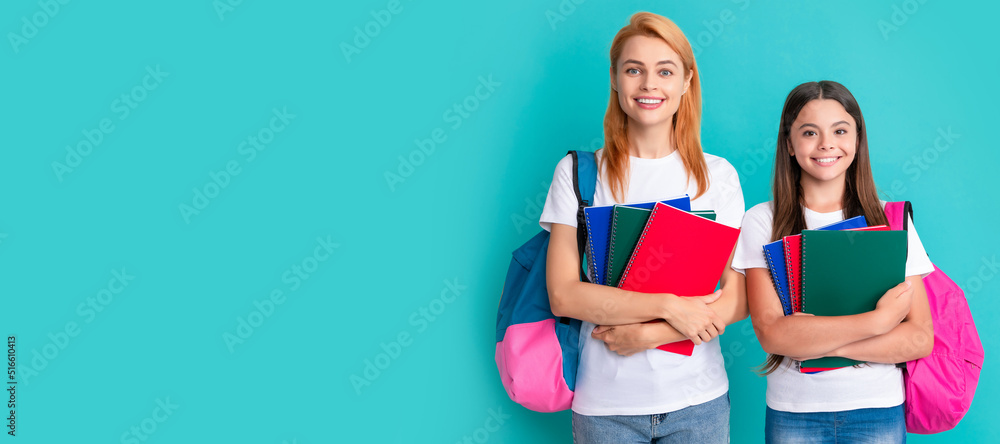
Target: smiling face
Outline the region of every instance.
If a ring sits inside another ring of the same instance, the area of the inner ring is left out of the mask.
[[[685,70],[680,56],[662,39],[643,36],[634,36],[627,40],[615,67],[610,70],[612,86],[618,91],[619,105],[628,117],[630,125],[647,126],[670,124],[679,106],[682,95],[689,85],[691,77],[690,72],[685,75]]]
[[[847,170],[854,160],[858,144],[858,134],[855,120],[838,101],[827,99],[814,99],[805,104],[791,125],[787,143],[789,154],[794,157],[802,170],[802,180],[817,183],[839,180],[843,182]]]

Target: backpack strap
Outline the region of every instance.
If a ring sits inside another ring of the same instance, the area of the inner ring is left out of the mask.
[[[887,202],[884,209],[886,215],[889,221],[891,230],[908,230],[908,220],[912,220],[912,204],[908,201],[902,201],[900,202]]]
[[[884,209],[886,215],[890,225],[890,230],[908,230],[908,220],[912,218],[912,207],[910,201],[902,201],[900,202],[887,202]],[[901,363],[897,363],[895,367],[899,368],[906,369],[906,362]]]
[[[587,235],[584,208],[592,206],[596,187],[597,171],[596,156],[592,151],[568,151],[573,161],[573,179],[574,189],[578,199],[577,224],[577,236],[579,256],[581,263],[581,282],[591,282],[582,268],[582,263],[584,256],[584,247],[587,243]]]

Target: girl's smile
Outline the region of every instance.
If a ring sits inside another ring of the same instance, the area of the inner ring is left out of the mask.
[[[788,139],[788,154],[793,156],[801,168],[803,182],[817,184],[844,181],[846,172],[853,161],[857,150],[858,134],[854,119],[838,101],[830,99],[814,99],[805,104],[792,124]]]

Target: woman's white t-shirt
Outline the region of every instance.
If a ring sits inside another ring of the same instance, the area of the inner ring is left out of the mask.
[[[581,355],[572,408],[574,412],[584,415],[634,415],[666,413],[706,402],[725,394],[728,389],[728,380],[718,338],[694,348],[693,354],[689,357],[654,349],[624,357],[610,350],[604,342],[590,337],[595,324],[584,322],[581,331]],[[614,201],[605,174],[599,176],[594,199],[594,206],[658,201],[687,194],[694,197],[698,189],[693,180],[689,180],[680,155],[677,151],[658,159],[630,158],[629,184],[624,201]],[[745,209],[738,174],[731,164],[721,157],[704,153],[709,175],[709,187],[703,195],[691,201],[692,210],[715,210],[718,222],[738,228]],[[566,156],[557,166],[540,219],[540,226],[549,231],[553,222],[576,227],[577,201],[572,180],[572,159]],[[599,165],[603,149],[596,152]]]
[[[797,413],[842,411],[866,408],[880,408],[897,406],[905,400],[901,369],[891,364],[870,363],[812,374],[801,373],[795,368],[792,359],[785,357],[778,369],[767,376],[766,404],[774,410]],[[745,270],[751,268],[767,268],[762,246],[771,242],[771,233],[773,222],[772,202],[766,202],[757,205],[747,211],[742,223],[741,233],[732,264],[735,270],[745,274]],[[912,221],[908,221],[908,244],[905,276],[924,275],[933,271],[933,267],[922,245]],[[819,213],[803,207],[807,229],[812,229],[840,221],[844,219],[842,211]]]

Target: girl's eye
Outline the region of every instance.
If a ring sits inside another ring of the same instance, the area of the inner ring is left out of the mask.
[[[847,130],[843,129],[838,129],[837,131],[836,129],[836,134],[841,135],[847,134]]]
[[[808,130],[804,132],[803,135],[809,137],[807,136],[812,136],[816,134],[814,131]]]
[[[626,73],[633,75],[635,75],[639,73],[639,70],[636,68],[628,68],[626,71]]]

